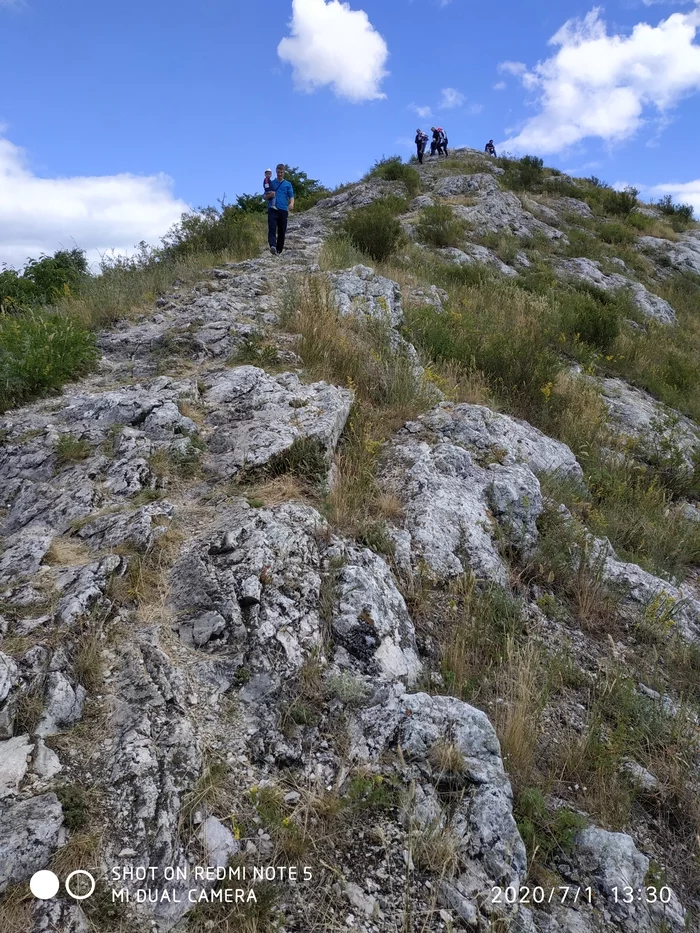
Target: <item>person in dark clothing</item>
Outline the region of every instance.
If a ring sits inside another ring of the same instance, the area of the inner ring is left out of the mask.
[[[492,138],[485,146],[485,152],[491,156],[496,157],[496,152],[493,140]]]
[[[437,152],[438,158],[441,154],[448,155],[447,144],[448,146],[448,140],[444,130],[440,127],[431,127],[433,136],[431,144],[431,155],[433,158]]]
[[[281,254],[284,248],[289,211],[294,209],[294,192],[291,183],[284,179],[285,169],[284,164],[278,164],[276,170],[276,179],[272,180],[269,193],[275,198],[276,209],[268,208],[268,240],[270,251],[273,255]]]
[[[429,139],[428,135],[424,133],[421,129],[417,129],[416,134],[415,141],[417,149],[417,156],[419,164],[423,164],[423,157],[427,143]]]
[[[438,151],[442,153],[447,159],[448,156],[448,140],[446,132],[441,128],[439,128],[441,134],[440,145]]]

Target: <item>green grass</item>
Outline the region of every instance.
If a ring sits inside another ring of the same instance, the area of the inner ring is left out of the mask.
[[[346,218],[341,228],[356,248],[380,262],[389,258],[405,240],[403,229],[396,216],[406,207],[400,199],[387,197],[379,199],[350,213]]]
[[[7,315],[0,317],[0,411],[58,391],[67,382],[85,375],[93,369],[99,357],[94,336],[74,318],[52,311],[33,311],[13,316]]]
[[[407,194],[411,197],[417,195],[420,189],[420,176],[418,171],[409,165],[403,163],[400,156],[394,156],[389,158],[378,161],[370,172],[368,177],[377,177],[389,181],[401,181],[406,185]]]
[[[421,242],[437,247],[457,247],[463,242],[465,231],[465,224],[457,218],[449,205],[436,205],[422,209],[416,228],[416,234]]]

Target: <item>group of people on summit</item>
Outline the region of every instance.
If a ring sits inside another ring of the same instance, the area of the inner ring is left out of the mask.
[[[431,127],[432,137],[430,152],[431,157],[448,156],[448,139],[445,130],[441,127]],[[423,165],[423,160],[427,144],[430,138],[422,129],[418,128],[416,131],[415,143],[417,148],[417,158],[419,163]],[[485,146],[485,152],[495,158],[496,152],[493,140],[492,138]]]
[[[284,248],[289,211],[294,209],[294,191],[290,182],[284,178],[286,167],[281,163],[276,166],[276,178],[272,179],[272,169],[265,170],[263,182],[264,199],[267,205],[268,225],[268,240],[270,251],[273,255],[281,254]],[[440,127],[431,127],[432,137],[430,151],[431,157],[448,156],[448,140],[445,130]],[[422,164],[426,147],[430,137],[420,129],[416,130],[417,161]],[[495,157],[496,152],[492,138],[485,146],[485,153]]]
[[[448,157],[448,138],[443,128],[439,127],[431,127],[432,135],[432,139],[430,151],[431,157],[435,157],[437,152],[438,159],[441,155]],[[416,132],[415,143],[417,147],[417,156],[419,164],[423,164],[423,158],[427,144],[430,137],[419,128]]]

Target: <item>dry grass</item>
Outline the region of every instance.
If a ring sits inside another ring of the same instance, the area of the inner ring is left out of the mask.
[[[441,739],[430,748],[428,757],[434,769],[442,775],[459,775],[465,770],[465,762],[464,757],[457,745],[445,739]]]
[[[99,868],[102,839],[102,834],[98,831],[76,833],[70,837],[67,843],[56,851],[51,861],[51,868],[60,878],[64,879],[73,871],[78,869],[93,870]]]
[[[507,642],[504,660],[498,676],[498,693],[503,702],[495,707],[494,722],[501,744],[504,763],[513,783],[517,786],[523,786],[528,783],[535,764],[539,737],[539,723],[545,700],[543,687],[542,658],[540,649],[534,643],[527,643],[521,648],[511,636]]]
[[[97,627],[87,629],[78,636],[78,642],[73,655],[73,669],[78,682],[82,684],[89,693],[98,693],[104,685],[103,640]]]
[[[0,900],[0,930],[4,933],[24,933],[31,928],[32,910],[35,900],[29,889],[29,884],[27,882],[8,887]]]
[[[181,524],[173,522],[165,533],[156,540],[152,548],[145,554],[129,549],[122,552],[127,562],[126,572],[122,576],[113,575],[110,579],[108,590],[108,597],[119,604],[135,604],[137,612],[137,620],[142,624],[149,624],[155,621],[169,619],[171,615],[166,606],[169,592],[169,573],[179,554],[182,544],[186,538],[186,532]]]
[[[91,558],[89,549],[84,542],[72,537],[58,536],[53,538],[45,558],[45,562],[52,566],[63,567],[83,565],[89,562]]]

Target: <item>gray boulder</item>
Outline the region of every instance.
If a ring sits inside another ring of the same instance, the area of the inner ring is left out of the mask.
[[[672,307],[663,299],[647,290],[643,285],[617,273],[607,274],[603,273],[599,262],[585,258],[574,258],[576,259],[560,260],[554,265],[554,272],[562,278],[573,278],[607,291],[630,290],[634,304],[642,314],[662,324],[670,325],[678,323]]]
[[[623,833],[612,833],[596,827],[589,827],[576,837],[575,860],[580,870],[593,879],[597,888],[605,899],[606,907],[621,929],[627,933],[655,933],[661,923],[672,933],[683,933],[687,928],[685,924],[685,913],[675,893],[671,892],[671,899],[668,904],[656,903],[647,904],[645,899],[638,897],[638,892],[645,890],[649,859],[638,851],[631,837]],[[635,897],[631,904],[625,903],[620,890],[626,887],[633,888]],[[619,897],[615,899],[614,888],[618,889]]]
[[[75,685],[62,673],[56,671],[48,673],[45,691],[45,708],[41,719],[35,731],[36,736],[44,737],[53,735],[73,725],[82,718],[83,706],[86,694],[85,690],[80,684]]]
[[[353,397],[350,391],[323,383],[304,384],[295,374],[288,373],[272,376],[254,366],[242,366],[211,377],[206,381],[205,399],[212,408],[206,419],[206,426],[212,431],[204,464],[208,470],[220,476],[233,477],[242,470],[259,467],[290,448],[295,441],[304,439],[315,440],[329,454],[336,445],[348,416]]]
[[[376,274],[372,268],[362,265],[357,265],[348,270],[328,275],[333,297],[342,316],[356,315],[388,322],[391,327],[399,327],[403,321],[401,290],[396,282]]]
[[[55,794],[49,793],[17,802],[0,812],[0,895],[11,884],[29,879],[34,872],[45,868],[59,841],[59,834],[63,820],[62,808]]]

